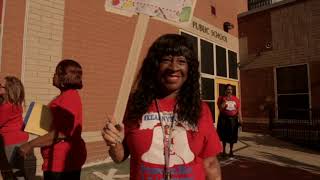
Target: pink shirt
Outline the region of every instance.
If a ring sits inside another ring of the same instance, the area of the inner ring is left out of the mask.
[[[0,135],[2,136],[5,145],[10,145],[22,143],[27,141],[28,139],[28,135],[26,132],[22,131],[23,122],[22,117],[23,110],[22,106],[18,105],[16,105],[7,102],[7,103],[0,104]]]

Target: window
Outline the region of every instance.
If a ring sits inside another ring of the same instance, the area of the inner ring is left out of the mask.
[[[227,71],[226,54],[226,49],[222,47],[218,46],[216,46],[216,58],[217,74],[218,76],[227,77]]]
[[[214,79],[202,77],[201,80],[201,96],[203,100],[204,101],[208,104],[212,113],[212,117],[215,122],[215,98]]]
[[[214,121],[215,119],[215,105],[216,107],[215,98],[215,80],[216,76],[219,76],[227,78],[238,79],[237,54],[237,53],[217,45],[214,43],[199,37],[190,34],[185,32],[181,32],[181,34],[189,39],[193,44],[195,48],[199,61],[200,65],[201,77],[200,81],[201,87],[201,97],[203,101],[207,102],[211,110]],[[220,92],[224,92],[224,84],[218,85]],[[235,96],[236,88],[237,87],[233,86],[233,92]]]
[[[213,48],[213,44],[207,41],[201,39],[200,41],[201,53],[201,72],[209,74],[214,75],[214,64],[213,53],[214,55]]]
[[[276,82],[277,90],[278,112],[278,119],[309,119],[310,115],[309,114],[309,104],[310,106],[309,97],[309,89],[308,72],[308,68],[306,64],[305,65],[301,65],[285,67],[277,68],[276,71],[277,84]]]
[[[216,5],[215,0],[211,0],[210,5],[211,9],[211,13],[212,15],[216,16]]]
[[[213,100],[215,99],[214,94],[214,79],[205,78],[201,78],[201,80],[202,98],[206,100]]]
[[[189,34],[181,32],[181,35],[184,36],[191,41],[194,47],[194,49],[197,56],[198,54],[198,38]]]
[[[229,50],[228,53],[229,70],[229,78],[236,79],[238,79],[238,71],[237,58],[237,54],[234,52]]]
[[[200,83],[201,85],[201,94],[202,100],[206,102],[209,106],[213,116],[212,116],[214,121],[215,114],[214,116],[215,110],[215,100],[214,85],[215,87],[214,80],[214,48],[214,44],[212,43],[187,33],[181,32],[181,36],[182,35],[186,37],[192,42],[193,42],[194,46],[196,49],[200,54],[197,53],[199,61],[200,61],[201,75]],[[199,52],[198,50],[199,47]]]

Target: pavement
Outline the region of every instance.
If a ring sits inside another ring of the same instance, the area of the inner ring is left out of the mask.
[[[257,180],[255,179],[264,180],[287,180],[285,179],[294,180],[320,180],[320,152],[308,149],[274,138],[268,135],[242,132],[240,134],[239,141],[235,146],[235,158],[229,159],[221,159],[220,164],[221,164],[223,180],[243,179],[248,180]]]
[[[233,158],[218,156],[220,162],[223,180],[294,180],[320,180],[320,152],[312,150],[277,139],[268,135],[244,132],[240,132],[238,142],[234,147],[234,152],[235,156]],[[120,164],[113,163],[111,159],[106,159],[105,161],[87,164],[82,170],[81,180],[110,180],[114,179],[119,180],[129,180],[129,159]],[[39,175],[37,179],[42,179]]]
[[[219,156],[223,180],[243,180],[305,180],[320,180],[320,152],[312,150],[289,143],[275,138],[268,135],[244,132],[240,132],[238,144],[235,144],[234,151],[235,156],[232,158]],[[114,164],[111,160],[107,159],[104,163],[100,163],[83,168],[81,179],[84,180],[110,180],[114,179],[125,180],[129,180],[129,162],[128,160],[120,164]]]

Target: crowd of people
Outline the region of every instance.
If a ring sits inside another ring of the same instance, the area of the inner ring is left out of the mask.
[[[225,96],[220,97],[217,104],[220,110],[217,133],[214,126],[211,112],[208,105],[201,100],[199,80],[200,76],[198,59],[192,44],[186,37],[176,34],[165,34],[160,37],[151,45],[144,60],[129,98],[124,119],[120,120],[108,117],[106,125],[102,129],[102,136],[108,147],[109,153],[114,162],[121,163],[130,156],[130,179],[198,179],[218,180],[222,178],[217,155],[222,152],[225,156],[225,149],[226,143],[230,143],[230,156],[233,156],[232,147],[237,141],[237,128],[240,124],[238,119],[240,104],[238,99],[232,95],[232,86],[227,84]],[[35,157],[33,153],[33,148],[40,147],[43,160],[42,168],[44,180],[80,179],[81,170],[87,156],[85,143],[81,137],[82,127],[82,107],[81,98],[78,91],[82,88],[82,69],[80,64],[74,60],[65,59],[58,63],[53,78],[53,85],[61,91],[48,105],[53,115],[51,128],[48,133],[30,140],[27,133],[23,131],[24,87],[18,78],[11,76],[6,76],[0,83],[0,140],[1,174],[4,179],[22,179],[31,180],[35,178]]]

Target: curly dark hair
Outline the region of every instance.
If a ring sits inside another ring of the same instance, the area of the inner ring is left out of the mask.
[[[196,127],[197,125],[201,110],[201,106],[199,82],[200,73],[199,72],[199,63],[192,43],[184,36],[176,34],[165,34],[158,38],[151,46],[144,60],[141,68],[138,74],[134,89],[129,100],[125,121],[135,121],[140,120],[141,116],[146,113],[153,100],[160,96],[161,92],[159,92],[157,75],[161,58],[168,55],[175,56],[183,56],[187,59],[188,69],[188,75],[186,80],[179,91],[176,98],[177,102],[177,107],[176,112],[178,115],[179,121],[188,122],[190,126]]]

